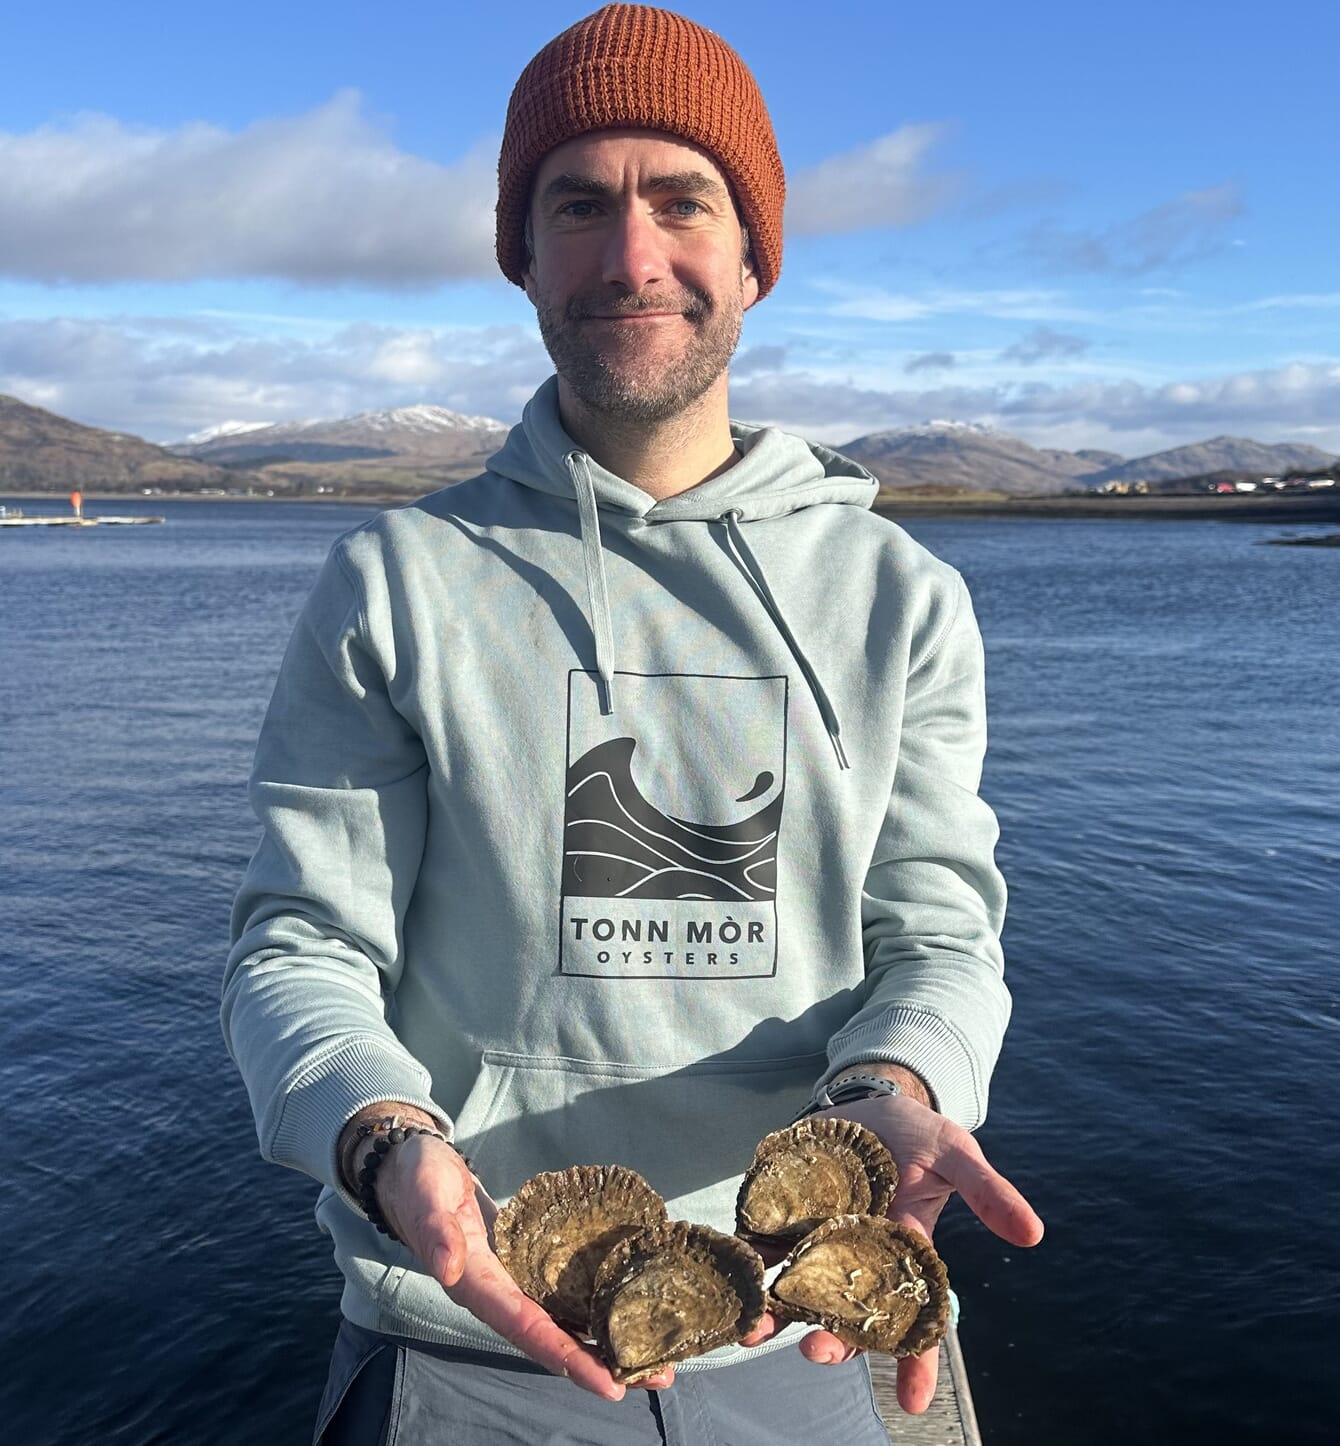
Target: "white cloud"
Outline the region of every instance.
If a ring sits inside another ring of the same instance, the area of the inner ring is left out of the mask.
[[[917,294],[891,292],[878,288],[856,288],[844,283],[822,280],[815,282],[816,289],[838,298],[823,310],[831,316],[885,323],[914,322],[939,315],[962,314],[1017,320],[1046,321],[1077,321],[1089,319],[1089,313],[1066,302],[1060,291],[1019,289],[973,290],[936,289]]]
[[[511,422],[552,367],[536,334],[526,327],[444,328],[357,323],[314,335],[263,336],[222,318],[120,318],[104,320],[69,319],[0,321],[0,390],[86,423],[169,441],[227,420],[272,421],[333,416],[415,402],[430,402]],[[1270,441],[1300,438],[1340,454],[1340,364],[1329,358],[1207,377],[1181,375],[1139,379],[1117,375],[1020,381],[996,370],[977,378],[972,357],[961,354],[932,386],[924,373],[906,374],[907,353],[849,374],[844,370],[786,368],[786,359],[810,350],[768,345],[744,353],[732,381],[732,412],[739,417],[776,423],[830,442],[937,416],[988,423],[1040,445],[1106,447],[1131,455],[1227,433]]]
[[[1300,363],[1218,377],[1146,384],[1130,380],[1092,381],[1056,385],[1043,382],[948,385],[924,389],[886,387],[868,382],[795,371],[748,378],[733,386],[732,409],[737,415],[790,427],[838,443],[865,432],[913,424],[935,416],[987,423],[1041,445],[1111,446],[1128,454],[1197,441],[1219,434],[1251,435],[1264,442],[1305,437],[1314,444],[1340,454],[1340,364]],[[1062,433],[1072,439],[1064,443],[1052,440]]]
[[[346,90],[302,116],[260,121],[236,132],[198,122],[170,132],[133,127],[106,116],[86,115],[21,134],[0,132],[0,274],[38,282],[177,281],[206,277],[279,277],[305,285],[357,284],[384,287],[427,287],[451,278],[498,275],[492,253],[496,147],[482,143],[453,166],[441,165],[404,153],[364,115],[358,92]]]
[[[519,326],[466,329],[399,328],[365,323],[343,326],[317,337],[259,337],[217,322],[203,338],[193,317],[176,328],[162,318],[101,320],[59,319],[0,322],[0,390],[85,423],[167,442],[230,419],[262,422],[333,416],[417,402],[432,402],[466,413],[516,421],[521,405],[552,368],[537,336]]]
[[[788,236],[844,233],[872,227],[907,226],[923,220],[947,204],[957,192],[962,181],[956,174],[925,174],[922,167],[928,153],[948,128],[938,123],[909,124],[857,148],[795,171],[788,179],[785,225]]]
[[[1286,309],[1332,309],[1340,307],[1340,292],[1333,293],[1305,293],[1272,295],[1229,308],[1230,311],[1248,311]]]

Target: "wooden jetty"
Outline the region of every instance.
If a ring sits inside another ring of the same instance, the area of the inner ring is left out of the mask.
[[[891,1440],[899,1446],[982,1446],[957,1330],[952,1326],[940,1346],[939,1372],[935,1397],[926,1413],[916,1416],[903,1413],[896,1400],[896,1362],[890,1357],[871,1353],[869,1357],[876,1402]]]

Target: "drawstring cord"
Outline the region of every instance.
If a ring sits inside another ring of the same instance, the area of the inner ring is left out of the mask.
[[[585,455],[575,450],[566,457],[575,490],[596,657],[602,715],[613,714],[614,646],[609,598],[595,490]],[[730,509],[720,519],[726,526],[729,547],[738,565],[755,590],[804,675],[831,740],[841,770],[850,767],[840,736],[840,724],[830,699],[791,630],[770,587],[759,561],[747,544],[737,521],[742,515],[738,509]]]
[[[613,714],[614,649],[608,591],[594,488],[585,456],[574,450],[566,458],[575,487],[579,516],[579,524],[595,645],[602,714]]]
[[[721,518],[726,526],[729,543],[737,563],[753,585],[805,677],[830,737],[841,769],[850,768],[840,737],[840,723],[826,692],[790,629],[772,592],[757,558],[747,544],[737,522],[741,514],[738,509],[730,509]]]

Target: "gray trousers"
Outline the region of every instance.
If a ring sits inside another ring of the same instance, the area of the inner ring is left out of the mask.
[[[624,1446],[888,1446],[889,1439],[875,1405],[868,1366],[863,1357],[840,1366],[815,1366],[789,1345],[727,1367],[681,1372],[667,1391],[630,1389],[620,1403],[608,1402],[526,1361],[494,1354],[452,1350],[377,1334],[343,1321],[338,1333],[313,1441],[320,1446]]]

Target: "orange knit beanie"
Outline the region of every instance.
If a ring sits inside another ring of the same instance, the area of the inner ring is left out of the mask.
[[[527,262],[523,231],[535,172],[544,154],[572,137],[600,129],[633,128],[664,132],[694,143],[713,156],[730,182],[750,237],[761,297],[773,287],[780,271],[785,180],[772,126],[756,82],[736,52],[712,32],[672,12],[640,5],[610,3],[557,36],[530,61],[518,80],[510,99],[499,162],[496,251],[503,274],[520,286]]]

